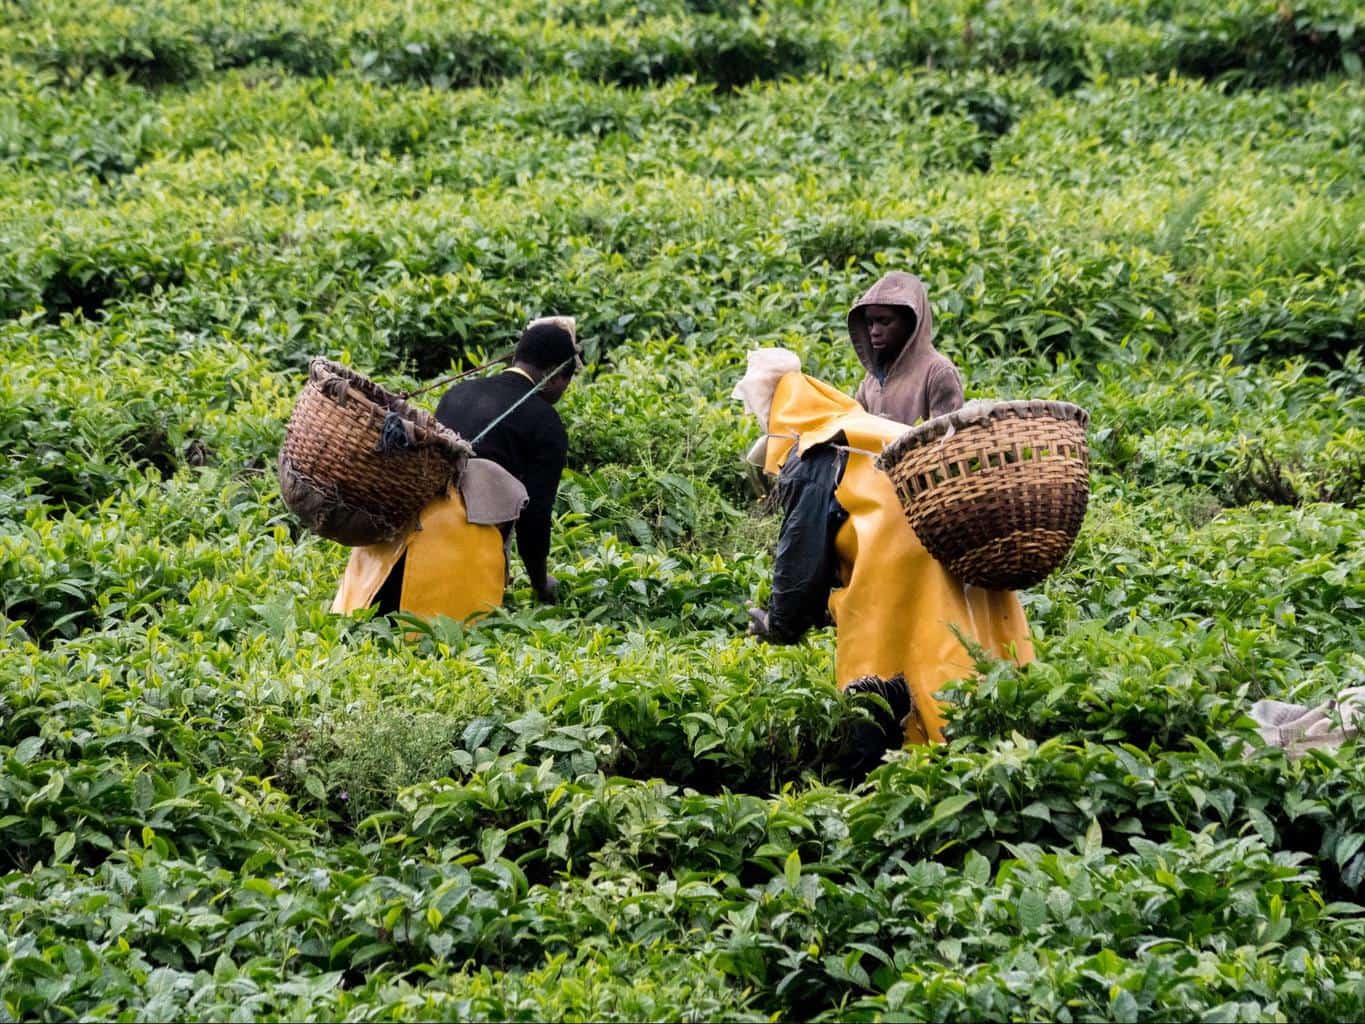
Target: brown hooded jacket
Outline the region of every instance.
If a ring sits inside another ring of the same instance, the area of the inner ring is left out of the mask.
[[[855,303],[848,315],[849,335],[856,352],[867,372],[854,397],[870,413],[892,419],[908,425],[954,411],[963,405],[963,387],[961,377],[951,360],[937,351],[932,344],[932,313],[924,284],[917,276],[901,271],[892,271],[884,276]],[[866,307],[873,305],[908,307],[915,315],[915,327],[911,336],[883,374],[879,373],[866,322]]]

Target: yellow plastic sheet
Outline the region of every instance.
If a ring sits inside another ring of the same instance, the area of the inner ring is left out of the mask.
[[[419,516],[420,527],[387,544],[353,548],[331,610],[344,615],[369,606],[401,556],[406,553],[400,601],[401,610],[429,619],[442,615],[461,621],[488,612],[502,603],[506,566],[502,532],[495,526],[469,524],[464,503],[457,489],[452,486],[446,495],[429,503]]]

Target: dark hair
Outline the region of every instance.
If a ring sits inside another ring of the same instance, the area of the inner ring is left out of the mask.
[[[515,360],[546,372],[554,371],[567,361],[568,365],[563,372],[572,375],[576,367],[576,347],[572,335],[564,328],[556,324],[545,323],[530,326],[522,334],[516,346],[514,356]]]

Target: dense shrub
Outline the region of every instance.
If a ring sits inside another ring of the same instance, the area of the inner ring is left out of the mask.
[[[1359,902],[1365,879],[1365,792],[1354,745],[1293,760],[1263,745],[1246,712],[1261,697],[1315,704],[1365,680],[1361,315],[1361,17],[1337,0],[1048,4],[565,0],[503,3],[34,1],[0,12],[0,1017],[202,1019],[1356,1019],[1365,1003]],[[1067,398],[1090,410],[1091,512],[1067,563],[1022,597],[1039,656],[1025,668],[989,662],[948,686],[949,744],[893,754],[858,787],[841,777],[848,740],[871,712],[834,688],[831,631],[775,648],[745,637],[746,605],[767,600],[777,520],[741,456],[761,429],[729,394],[751,347],[791,347],[809,372],[851,392],[864,372],[847,346],[846,311],[872,280],[892,267],[917,270],[930,287],[939,346],[962,368],[970,398]],[[280,501],[273,462],[309,358],[323,353],[402,391],[479,364],[509,345],[533,315],[576,314],[589,363],[559,406],[571,440],[550,555],[561,603],[536,605],[515,560],[506,607],[476,623],[327,614],[347,552],[306,534]]]

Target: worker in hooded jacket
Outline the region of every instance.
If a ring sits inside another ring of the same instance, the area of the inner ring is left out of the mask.
[[[800,372],[799,357],[783,349],[750,352],[748,372],[734,392],[762,422],[765,434],[749,453],[749,460],[775,476],[784,516],[775,557],[771,599],[767,611],[752,610],[752,632],[774,643],[796,643],[808,629],[832,619],[836,627],[836,683],[843,692],[875,691],[890,705],[891,727],[876,746],[858,751],[863,771],[873,766],[888,745],[942,741],[944,720],[936,694],[949,681],[971,674],[975,665],[964,638],[995,656],[1023,664],[1034,657],[1022,608],[1013,592],[994,592],[961,583],[927,552],[910,527],[890,479],[873,462],[883,447],[904,433],[907,424],[869,413],[845,394]]]
[[[908,425],[952,412],[963,406],[963,381],[954,364],[934,347],[932,312],[924,283],[916,275],[896,270],[883,276],[854,304],[847,317],[850,340],[867,374],[853,397],[866,411]]]

